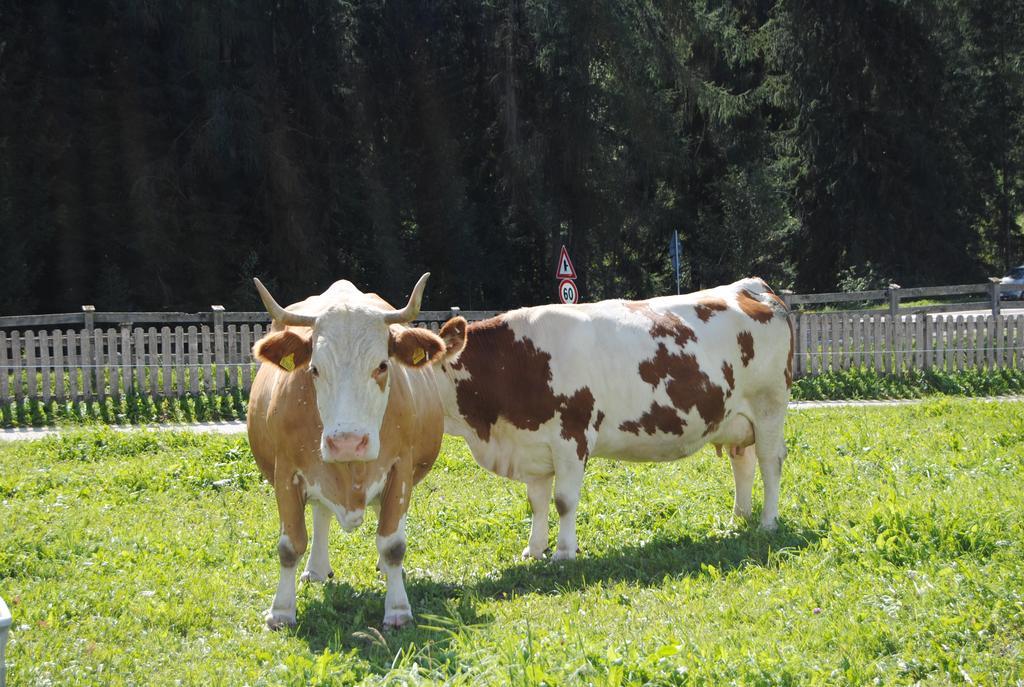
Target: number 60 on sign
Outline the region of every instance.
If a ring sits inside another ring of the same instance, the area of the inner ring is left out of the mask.
[[[559,284],[559,295],[560,299],[563,304],[577,304],[579,295],[574,281],[566,279]]]

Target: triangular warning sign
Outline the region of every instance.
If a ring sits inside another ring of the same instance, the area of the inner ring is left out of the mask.
[[[576,279],[577,275],[573,265],[569,257],[566,247],[562,244],[556,272],[556,279]]]

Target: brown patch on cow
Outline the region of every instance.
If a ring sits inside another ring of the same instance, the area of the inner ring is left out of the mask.
[[[551,355],[537,348],[529,338],[517,340],[511,327],[500,317],[472,324],[467,329],[468,342],[459,360],[451,365],[453,370],[467,370],[470,377],[456,382],[456,398],[460,414],[481,440],[488,441],[494,425],[500,417],[519,429],[534,431],[560,413],[562,428],[561,435],[564,439],[577,441],[577,455],[583,460],[588,451],[585,433],[593,412],[594,398],[588,387],[579,388],[570,396],[555,394],[552,388]]]
[[[594,431],[599,431],[601,425],[605,417],[605,414],[599,410],[596,415],[596,420],[594,426]]]
[[[723,418],[725,397],[723,389],[712,382],[706,373],[702,371],[694,355],[682,353],[670,353],[664,343],[659,343],[654,358],[642,361],[639,365],[640,378],[655,388],[664,380],[668,380],[665,384],[666,391],[674,406],[687,412],[695,407],[710,431],[716,428]]]
[[[709,297],[701,299],[694,307],[696,314],[703,322],[707,322],[713,315],[716,310],[720,312],[726,310],[728,306],[724,300],[720,298]]]
[[[630,311],[641,315],[653,322],[649,332],[653,338],[672,338],[681,348],[691,341],[696,342],[697,338],[693,330],[676,314],[669,312],[657,312],[650,307],[649,303],[643,302],[624,302],[624,306]]]
[[[420,367],[438,361],[445,352],[446,348],[444,341],[438,336],[429,330],[417,327],[403,328],[397,328],[390,330],[388,353],[402,364],[411,367]]]
[[[737,296],[737,301],[740,308],[748,317],[762,324],[770,322],[774,316],[775,312],[773,307],[757,299],[747,289],[741,289]]]
[[[577,447],[577,455],[580,460],[584,460],[588,453],[588,446],[585,432],[590,422],[593,411],[594,397],[588,387],[583,387],[575,392],[564,404],[561,416],[561,435],[563,439],[576,441]]]
[[[274,331],[261,338],[253,347],[253,354],[254,358],[274,365],[288,372],[306,365],[311,358],[312,346],[312,330],[306,329],[301,333],[291,329],[279,331]]]
[[[557,513],[561,517],[563,517],[569,512],[569,508],[564,499],[560,496],[556,495],[554,500]]]
[[[748,366],[749,362],[753,359],[755,354],[752,334],[747,331],[742,331],[737,336],[737,342],[739,346],[741,354],[741,361],[744,367]]]
[[[784,373],[786,386],[788,388],[792,387],[793,375],[793,365],[795,341],[793,326],[791,321],[787,320],[790,332],[790,340],[786,368]]]
[[[654,357],[640,362],[638,369],[641,379],[655,388],[666,378],[665,389],[675,408],[689,412],[695,407],[707,426],[705,434],[714,430],[723,419],[725,394],[722,388],[712,383],[707,374],[700,369],[696,356],[681,352],[670,352],[664,342],[659,342]],[[682,350],[689,341],[697,342],[697,338],[693,331],[683,320],[673,313],[657,313],[650,308],[648,303],[626,303],[627,308],[644,316],[652,321],[650,332],[652,338],[672,339]],[[659,430],[681,435],[684,423],[676,414],[676,410],[655,404],[637,420],[622,422],[620,430],[638,434],[641,427],[650,435]],[[664,411],[671,410],[671,416]]]
[[[731,393],[735,388],[735,383],[733,369],[732,365],[728,362],[723,362],[722,367],[722,372]]]
[[[381,553],[381,557],[389,566],[394,567],[401,565],[406,551],[406,543],[403,539],[393,543]]]
[[[669,434],[682,435],[686,422],[678,416],[675,408],[652,402],[650,409],[637,420],[626,421],[620,424],[619,430],[639,435],[642,428],[648,436],[658,431]]]
[[[667,348],[663,343],[659,343],[654,357],[650,359],[642,361],[638,368],[641,379],[656,388],[659,382],[667,376],[669,367],[676,356],[669,353]]]
[[[293,568],[296,564],[299,556],[290,543],[286,539],[282,538],[279,542],[278,547],[278,552],[280,564],[283,568]]]

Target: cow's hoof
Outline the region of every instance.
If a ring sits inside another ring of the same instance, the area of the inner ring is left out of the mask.
[[[550,549],[545,549],[537,551],[528,546],[523,551],[521,555],[522,560],[527,560],[534,559],[543,561]]]
[[[555,552],[552,556],[552,561],[562,561],[575,560],[578,550],[564,550],[560,549],[555,551]]]
[[[413,617],[410,611],[405,610],[390,613],[385,615],[382,627],[386,630],[397,630],[409,625],[413,622]]]
[[[301,582],[325,582],[330,579],[333,579],[334,575],[334,571],[332,569],[328,569],[325,575],[317,571],[307,569],[301,574],[300,579]]]
[[[760,524],[761,529],[767,532],[773,532],[777,530],[778,526],[777,519],[773,518],[769,520],[762,520]]]
[[[277,612],[270,610],[265,613],[265,621],[267,628],[274,631],[296,626],[296,619],[294,613],[290,614]]]

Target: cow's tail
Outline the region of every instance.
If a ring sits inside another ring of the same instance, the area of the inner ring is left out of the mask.
[[[777,317],[788,318],[790,311],[783,300],[778,296],[764,280],[758,277],[749,277],[740,281],[739,285],[757,300],[772,307]]]

